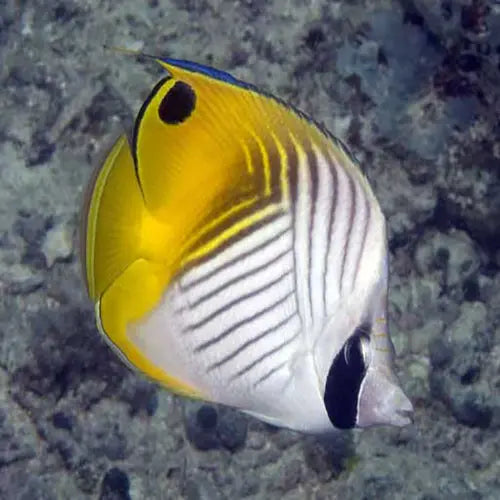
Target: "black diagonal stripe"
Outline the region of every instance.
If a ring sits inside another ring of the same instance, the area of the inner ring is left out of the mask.
[[[295,145],[288,137],[285,143],[284,142],[284,146],[287,156],[287,162],[288,160],[287,171],[290,190],[290,200],[293,206],[297,205],[298,191],[298,154]],[[292,218],[295,219],[295,215],[292,210]]]
[[[354,182],[351,177],[347,174],[350,192],[351,192],[351,204],[349,216],[343,249],[342,261],[341,266],[341,270],[339,282],[340,291],[342,291],[343,283],[343,279],[345,270],[345,266],[350,243],[352,229],[354,221],[356,209],[356,188]]]
[[[300,313],[299,303],[297,294],[298,286],[297,268],[296,241],[296,212],[298,193],[298,154],[294,144],[290,137],[286,136],[286,141],[284,144],[287,156],[287,173],[290,192],[290,201],[291,205],[290,209],[293,251],[293,264],[295,288],[294,294],[295,304],[301,323],[304,323]]]
[[[310,175],[310,180],[311,184],[310,189],[310,209],[309,220],[308,245],[308,290],[309,304],[311,313],[311,317],[313,317],[313,301],[312,292],[313,288],[312,279],[312,256],[313,250],[314,224],[318,193],[318,167],[316,155],[311,144],[307,150],[307,164]]]
[[[238,378],[247,373],[261,363],[274,354],[278,352],[294,341],[300,334],[300,331],[297,331],[294,335],[280,344],[274,348],[268,351],[240,370],[236,374],[231,377],[231,380],[234,380]]]
[[[367,234],[370,222],[371,214],[371,208],[370,203],[368,197],[365,192],[364,200],[365,202],[365,218],[364,222],[362,238],[356,262],[354,275],[352,280],[351,289],[353,289],[358,275],[362,254],[363,254],[366,241]]]
[[[134,172],[139,185],[142,197],[144,198],[144,194],[141,179],[139,173],[139,163],[138,159],[140,155],[138,155],[138,136],[142,129],[142,124],[145,112],[149,107],[153,99],[159,91],[172,77],[169,75],[158,82],[151,91],[149,95],[143,103],[135,121],[132,140],[132,153],[134,161]]]
[[[244,238],[253,232],[264,226],[272,223],[281,217],[284,212],[278,210],[277,212],[266,216],[262,219],[254,222],[236,234],[230,237],[215,248],[205,253],[198,258],[191,261],[179,271],[183,273],[187,272],[194,267],[199,265],[211,259],[214,255],[223,251]],[[203,237],[203,242],[207,243],[218,236],[224,230],[231,226],[233,221],[225,221],[224,227],[215,227]],[[266,208],[267,202],[261,201],[252,207],[248,207],[248,211],[245,215],[249,216]],[[194,251],[201,246],[201,242],[197,241],[187,252],[188,254]]]
[[[187,285],[180,284],[180,287],[183,292],[186,292],[208,280],[218,273],[230,267],[238,262],[243,260],[251,255],[264,249],[271,245],[287,233],[290,229],[290,227],[286,227],[275,235],[255,247],[240,254],[234,257],[233,258],[217,267],[205,275],[193,281]]]
[[[326,150],[323,156],[326,162],[327,161],[332,178],[333,192],[331,202],[331,208],[328,214],[326,251],[325,254],[324,266],[323,283],[323,300],[325,311],[327,302],[326,296],[327,290],[327,282],[329,271],[329,253],[332,240],[333,228],[335,224],[335,217],[338,201],[338,181],[337,166],[332,160],[328,152]]]
[[[260,194],[264,193],[265,186],[264,163],[264,157],[258,142],[255,138],[251,133],[245,132],[244,134],[251,142],[251,144],[247,143],[250,153],[253,171],[253,175],[256,181],[257,185],[257,190],[256,192]],[[269,158],[269,151],[266,150]],[[264,139],[260,137],[261,141]]]
[[[257,193],[260,199],[253,205],[245,208],[223,221],[215,227],[207,231],[198,238],[189,249],[190,253],[213,239],[217,234],[253,213],[264,208],[273,203],[278,204],[282,198],[280,177],[281,169],[281,157],[277,145],[269,133],[259,136],[262,146],[259,145],[256,138],[249,133],[247,135],[251,143],[249,147],[253,169],[252,181],[256,184],[248,191],[251,193]],[[232,199],[227,200],[223,198],[215,202],[221,206],[215,206],[207,217],[207,223],[215,218],[213,214],[224,213],[224,207],[230,207],[237,202]],[[265,180],[267,176],[265,172],[265,156],[269,165],[270,195],[264,197],[265,187]]]
[[[253,385],[254,389],[255,388],[266,380],[270,378],[272,375],[276,373],[286,365],[286,364],[290,361],[286,360],[270,370],[258,379]]]
[[[270,181],[271,191],[270,200],[275,203],[280,203],[283,197],[281,182],[281,166],[282,158],[275,141],[269,134],[264,143],[267,152],[270,171]]]
[[[240,296],[217,309],[206,316],[197,322],[186,326],[186,330],[195,330],[202,327],[223,313],[227,311],[236,305],[254,297],[268,290],[282,281],[291,274],[292,270],[288,270],[276,278],[257,289]]]
[[[213,297],[222,291],[230,286],[251,276],[256,274],[261,271],[271,266],[277,262],[282,258],[291,252],[291,248],[288,248],[278,253],[278,254],[270,260],[260,265],[253,268],[248,271],[237,276],[231,279],[214,289],[207,293],[203,295],[193,302],[188,305],[191,310],[195,308],[207,300]]]
[[[220,367],[234,359],[238,355],[249,347],[265,337],[276,332],[280,328],[286,325],[292,319],[296,316],[296,311],[295,311],[284,319],[272,326],[268,328],[256,336],[240,345],[237,349],[234,350],[226,356],[219,361],[211,365],[208,369],[209,372]]]
[[[267,307],[257,312],[250,315],[227,328],[215,337],[210,340],[203,343],[195,348],[194,352],[197,353],[201,352],[214,345],[221,341],[234,332],[239,328],[247,323],[260,317],[271,311],[277,307],[284,303],[292,296],[294,292],[293,291],[286,294],[286,295]]]

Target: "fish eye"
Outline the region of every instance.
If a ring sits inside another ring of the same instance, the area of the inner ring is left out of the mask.
[[[354,428],[356,421],[357,405],[361,384],[366,373],[369,362],[369,334],[372,326],[368,324],[360,324],[346,341],[343,347],[335,357],[329,370],[325,386],[324,399],[324,404],[331,422],[337,428],[343,429]]]
[[[186,83],[178,80],[168,91],[161,101],[158,110],[158,114],[161,121],[166,124],[171,125],[179,124],[185,121],[190,116],[194,109],[196,104],[196,95],[192,87]]]
[[[345,363],[348,365],[359,363],[361,361],[364,365],[366,370],[369,364],[370,356],[369,346],[370,344],[369,335],[371,328],[368,324],[363,324],[358,326],[353,334],[346,342],[342,350],[344,354]]]

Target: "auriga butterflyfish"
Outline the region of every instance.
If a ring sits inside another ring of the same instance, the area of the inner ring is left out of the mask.
[[[155,86],[138,114],[130,143],[125,134],[119,137],[91,181],[86,199],[82,239],[84,275],[101,334],[128,364],[175,393],[235,407],[272,424],[305,432],[322,433],[337,428],[364,427],[377,424],[408,425],[413,407],[399,386],[392,367],[394,352],[387,325],[388,257],[385,218],[365,177],[345,146],[304,114],[272,96],[221,71],[190,62],[166,58],[157,60],[169,74]]]

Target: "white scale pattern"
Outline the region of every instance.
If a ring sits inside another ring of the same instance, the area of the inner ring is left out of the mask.
[[[315,326],[321,328],[330,312],[342,297],[352,289],[366,236],[369,213],[368,199],[362,186],[343,168],[338,166],[332,155],[326,158],[314,144],[310,161],[300,144],[297,149],[297,181],[296,198],[290,206],[294,213],[285,214],[263,227],[259,227],[212,258],[186,273],[179,282],[188,308],[179,312],[186,320],[184,334],[194,353],[201,353],[200,360],[208,372],[219,371],[223,379],[230,380],[244,374],[249,375],[255,385],[286,367],[285,361],[293,354],[294,343],[300,339],[308,341],[303,335]],[[316,176],[317,196],[312,199],[313,179],[312,174]]]

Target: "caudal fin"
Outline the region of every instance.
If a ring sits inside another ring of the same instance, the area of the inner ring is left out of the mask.
[[[142,222],[145,216],[145,208],[139,184],[135,174],[133,159],[126,135],[122,135],[117,140],[107,156],[104,162],[91,181],[88,188],[85,202],[82,229],[82,262],[89,296],[95,302],[118,276],[140,256]]]

